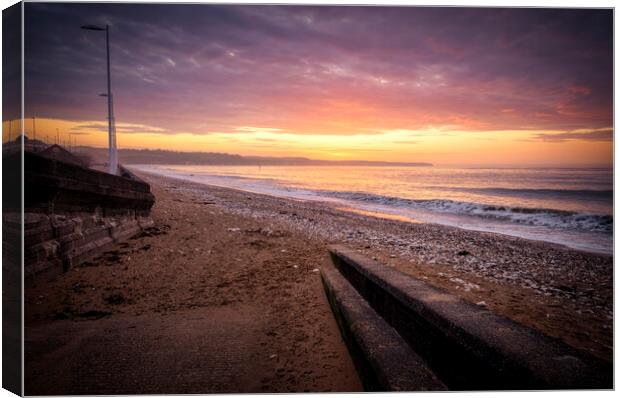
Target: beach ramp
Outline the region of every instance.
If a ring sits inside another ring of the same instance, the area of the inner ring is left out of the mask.
[[[613,389],[612,365],[571,347],[559,340],[550,337],[431,286],[426,283],[365,257],[343,246],[331,246],[330,252],[335,268],[322,270],[322,278],[330,304],[366,389],[371,391],[416,390],[510,390]],[[395,346],[401,347],[396,354],[392,352]]]
[[[231,388],[240,393],[261,391],[261,379],[269,375],[270,360],[261,353],[256,341],[261,338],[263,326],[259,312],[253,306],[217,307],[155,316],[148,314],[139,316],[129,315],[100,319],[95,322],[68,320],[29,327],[26,334],[26,379],[32,381],[26,385],[26,395],[50,395],[177,394],[201,394],[230,392]]]

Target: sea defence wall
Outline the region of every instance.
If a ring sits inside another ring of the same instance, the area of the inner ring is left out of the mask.
[[[336,270],[322,270],[322,279],[332,308],[364,384],[368,390],[377,391],[406,390],[534,390],[557,389],[613,389],[613,369],[611,364],[574,349],[562,342],[437,289],[417,279],[362,256],[342,246],[333,246],[329,249]],[[398,356],[386,355],[385,351],[395,344],[413,354],[406,361]],[[368,315],[371,309],[375,314]]]
[[[129,238],[137,234],[143,229],[152,226],[153,222],[149,215],[155,200],[149,185],[121,167],[121,175],[117,176],[42,156],[26,151],[24,157],[23,237],[24,241],[24,277],[27,282],[50,278],[103,253],[115,243]],[[3,203],[3,215],[8,237],[20,234],[21,203]],[[3,159],[3,167],[21,167],[21,152]]]

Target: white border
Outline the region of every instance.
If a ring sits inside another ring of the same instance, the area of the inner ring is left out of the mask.
[[[143,1],[137,0],[132,3],[179,3],[254,4],[299,4],[332,5],[336,4],[349,5],[367,5],[440,6],[498,7],[547,7],[570,8],[615,8],[615,1],[595,0],[586,1],[580,0],[567,0],[561,1],[555,0],[523,1],[505,0],[500,2],[489,0],[468,1],[462,0],[434,1],[406,1],[400,0],[383,1],[379,0],[369,1],[360,0],[356,1],[339,0],[335,1],[324,0],[304,1],[295,0],[284,2],[280,1],[246,0],[236,2],[232,1],[181,1],[159,0]],[[613,392],[571,391],[569,392],[501,392],[451,393],[451,395],[470,398],[476,397],[482,394],[489,396],[515,397],[524,394],[531,396],[558,397],[576,397],[584,394],[601,396],[614,394]],[[23,99],[24,78],[23,59],[23,29],[22,31],[22,133],[23,129],[24,106]],[[614,66],[616,66],[615,57],[617,44],[620,38],[615,28],[615,11],[614,13]],[[614,139],[614,187],[618,182],[618,175],[615,163],[615,151],[617,143]],[[5,0],[0,0],[3,9],[15,4],[15,1]],[[9,397],[14,397],[14,395],[5,390],[0,390],[0,398]],[[427,397],[434,393],[415,393],[415,397]],[[614,68],[614,99],[618,90],[615,83],[615,76],[616,68]],[[341,397],[359,396],[359,394],[337,394]],[[617,363],[618,351],[614,348],[614,363]],[[399,393],[398,396],[414,396],[414,393]],[[616,112],[619,108],[614,100],[614,122]],[[615,380],[618,380],[618,366],[615,366]],[[98,1],[102,3],[110,2],[121,3],[128,1]],[[614,309],[617,303],[614,283]],[[617,323],[614,318],[614,343]],[[215,395],[216,396],[231,397],[236,394]],[[327,394],[312,394],[313,397],[320,396],[327,396]],[[614,208],[616,208],[617,200],[614,196]],[[274,394],[260,394],[266,396],[277,396]],[[22,331],[23,329],[23,306],[22,308]],[[614,256],[614,277],[616,261]],[[22,185],[22,205],[23,203],[23,183]],[[22,369],[22,389],[23,387],[23,367]],[[179,396],[168,395],[165,397],[175,397]],[[46,2],[60,2],[52,0]],[[22,345],[22,359],[23,357],[23,343]],[[23,25],[23,12],[22,14],[22,27]],[[616,224],[614,224],[614,237]],[[296,394],[300,396],[309,394]],[[2,169],[0,164],[0,176]],[[389,394],[378,394],[382,396]]]

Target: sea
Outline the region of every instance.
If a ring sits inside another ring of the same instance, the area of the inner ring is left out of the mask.
[[[613,254],[613,168],[485,168],[360,166],[226,166],[168,165],[133,165],[138,170],[190,181],[281,197],[326,202],[350,211],[413,222],[433,223],[458,227],[463,229],[489,232],[560,244],[576,249],[596,253]]]

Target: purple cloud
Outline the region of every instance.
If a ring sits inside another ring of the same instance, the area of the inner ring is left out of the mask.
[[[105,101],[96,95],[105,89],[104,36],[77,29],[83,23],[110,23],[111,29],[114,99],[118,121],[159,127],[169,132],[234,132],[238,126],[256,126],[301,134],[364,134],[371,131],[451,126],[469,130],[606,128],[612,125],[612,10],[441,8],[401,7],[340,7],[126,4],[69,4],[27,3],[26,8],[26,111],[41,117],[88,120],[105,119]]]

